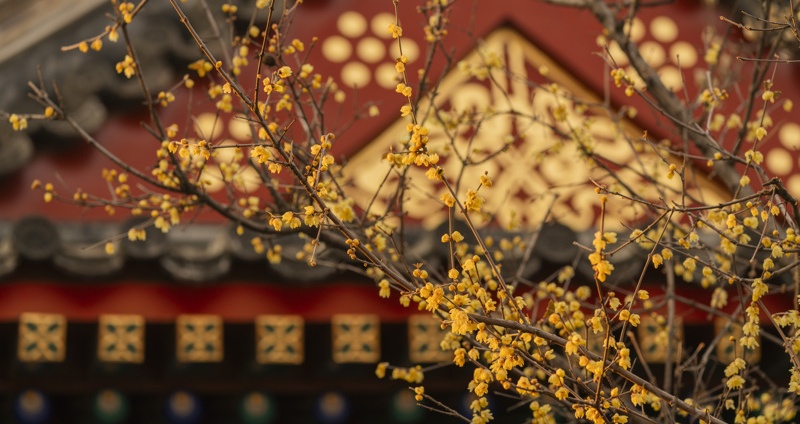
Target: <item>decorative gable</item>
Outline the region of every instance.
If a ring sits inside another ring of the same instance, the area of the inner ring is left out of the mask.
[[[652,178],[668,187],[678,189],[679,180],[666,178],[665,159],[654,153],[655,148],[639,140],[643,132],[623,117],[617,121],[598,105],[601,100],[551,58],[513,28],[501,28],[494,31],[442,79],[435,103],[421,101],[419,108],[427,119],[423,124],[429,129],[427,151],[439,155],[445,177],[462,175],[462,185],[478,186],[482,175],[488,175],[493,181],[492,189],[481,193],[496,209],[486,212],[507,228],[536,228],[549,216],[575,230],[584,231],[599,226],[599,198],[595,191],[597,185],[620,187],[609,175],[610,170],[620,172],[625,183],[643,190],[654,199],[660,196],[646,178]],[[347,168],[353,189],[350,193],[362,206],[369,205],[376,191],[380,193],[372,205],[378,215],[393,203],[400,171],[390,169],[386,154],[407,149],[397,138],[408,133],[409,120],[401,117],[350,160]],[[436,201],[447,191],[443,185],[426,177],[424,168],[409,166],[404,212],[430,229],[446,221],[448,210]],[[642,211],[634,204],[606,211],[606,228],[637,219]],[[720,190],[699,174],[686,180],[698,181],[706,199],[722,199]],[[604,166],[587,159],[581,150],[591,151],[603,158]],[[633,169],[620,171],[622,164]],[[697,187],[690,187],[690,193],[695,193]]]

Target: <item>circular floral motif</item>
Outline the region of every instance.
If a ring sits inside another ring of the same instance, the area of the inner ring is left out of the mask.
[[[696,47],[689,42],[678,40],[679,28],[677,24],[670,16],[657,16],[647,24],[639,18],[634,18],[631,24],[626,26],[631,40],[639,44],[642,55],[646,62],[657,71],[659,76],[664,84],[673,91],[682,90],[684,77],[698,62],[698,53]],[[638,76],[635,70],[630,66],[627,58],[618,44],[613,43],[608,47],[611,56],[618,66],[626,66],[626,74],[632,77],[637,88],[644,89],[644,83]]]
[[[251,130],[246,121],[235,119],[229,121],[227,131],[232,139],[219,140],[223,131],[223,122],[214,113],[205,113],[198,116],[195,123],[195,131],[197,136],[208,141],[213,145],[218,147],[214,153],[213,159],[204,166],[201,177],[205,183],[205,190],[212,193],[222,190],[225,186],[227,180],[231,181],[237,190],[247,193],[257,190],[261,184],[261,180],[256,170],[252,168],[244,158],[242,150],[236,146],[240,143],[251,140]]]
[[[369,20],[357,11],[348,11],[341,14],[337,20],[338,33],[326,38],[322,43],[322,55],[330,62],[343,64],[340,71],[340,79],[347,86],[353,88],[362,88],[368,86],[373,80],[382,88],[393,89],[398,82],[395,66],[395,59],[401,55],[397,41],[392,38],[388,30],[389,24],[395,22],[395,16],[389,13],[378,13]],[[403,55],[409,58],[409,63],[413,63],[419,56],[419,45],[411,39],[406,37],[402,39]]]
[[[657,16],[646,22],[636,17],[625,27],[631,40],[639,44],[642,55],[646,62],[656,70],[663,83],[675,92],[683,89],[685,80],[691,78],[701,86],[705,85],[706,74],[700,69],[693,69],[699,64],[701,52],[696,46],[687,41],[679,39],[680,33],[679,26],[672,17],[665,16]],[[800,166],[800,159],[796,159],[796,151],[800,150],[800,125],[793,122],[787,122],[782,124],[776,135],[780,144],[776,143],[772,146],[759,144],[758,149],[764,152],[764,166],[768,172],[784,178],[788,189],[794,193],[800,192],[800,175],[792,175]],[[616,65],[625,68],[625,73],[633,78],[634,85],[640,89],[645,89],[644,83],[630,64],[619,45],[612,43],[609,47],[609,52]]]

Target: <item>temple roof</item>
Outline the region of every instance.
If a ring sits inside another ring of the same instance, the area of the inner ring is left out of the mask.
[[[134,408],[129,420],[166,416],[189,405],[206,408],[206,422],[275,422],[262,416],[254,421],[239,408],[264,408],[264,401],[283,409],[278,422],[318,422],[327,401],[354,407],[351,422],[400,421],[395,411],[408,384],[393,385],[373,379],[375,365],[380,359],[400,363],[441,361],[414,357],[414,349],[441,355],[433,335],[442,323],[417,321],[426,314],[399,305],[396,294],[381,300],[373,282],[354,270],[362,265],[331,249],[320,248],[316,267],[309,267],[301,257],[304,241],[298,234],[260,235],[204,213],[165,234],[149,225],[145,241],[128,241],[127,231],[143,222],[123,212],[110,216],[102,210],[47,202],[29,187],[34,179],[51,180],[66,194],[77,188],[100,195],[109,191],[99,172],[111,164],[57,122],[44,127],[33,121],[29,132],[13,132],[5,121],[0,124],[0,319],[0,390],[2,413],[22,414],[32,404],[70,423],[104,419],[94,408],[123,399]],[[38,107],[27,99],[25,84],[41,71],[44,82],[57,81],[71,115],[108,147],[144,169],[152,165],[153,145],[144,143],[139,85],[112,72],[115,64],[124,54],[122,45],[108,45],[100,52],[60,52],[61,47],[99,33],[105,25],[108,3],[100,0],[0,1],[0,39],[14,41],[0,45],[0,110],[35,113]],[[385,95],[394,82],[392,42],[381,29],[392,12],[390,2],[351,0],[310,0],[299,10],[294,37],[320,37],[312,59],[344,86],[349,99],[356,97],[380,108],[379,116],[359,120],[344,132],[337,150],[365,175],[352,177],[352,187],[371,194],[374,168],[394,136],[400,104]],[[600,28],[588,12],[521,0],[505,0],[460,8],[453,20],[476,21],[475,27],[453,31],[450,38],[456,61],[476,57],[476,39],[518,60],[515,67],[533,78],[544,65],[572,89],[595,95],[603,92],[608,73],[597,53],[596,37]],[[576,283],[594,280],[582,246],[591,246],[596,229],[597,210],[583,188],[567,187],[552,221],[540,226],[546,200],[531,190],[554,187],[579,166],[560,156],[537,168],[523,161],[531,152],[520,146],[511,159],[493,172],[516,180],[496,183],[529,187],[506,205],[526,218],[522,225],[483,229],[503,254],[501,270],[524,285],[537,285],[568,265],[576,268]],[[666,8],[644,8],[630,32],[665,80],[701,82],[706,25],[719,22],[718,13],[693,1],[679,1]],[[150,47],[141,51],[144,70],[154,90],[168,89],[181,79],[198,50],[165,2],[152,2],[130,28],[131,36]],[[439,238],[448,231],[439,212],[420,209],[404,239],[409,263],[424,262],[431,272],[442,272],[451,254]],[[793,155],[800,146],[800,126],[796,117],[777,111],[775,131],[766,139],[765,167],[787,181],[790,190],[800,191],[800,164]],[[623,293],[642,278],[645,285],[664,280],[661,271],[646,268],[648,250],[632,247],[608,256],[615,269],[608,284]],[[459,404],[467,377],[451,366],[426,375],[426,389],[452,404]],[[617,105],[633,103],[641,112],[629,124],[659,137],[679,139],[664,118],[618,90],[610,98]],[[444,75],[442,102],[489,101],[485,87],[452,72]],[[698,346],[717,336],[708,324],[709,311],[680,306],[688,346]],[[337,342],[363,339],[336,336],[343,318],[347,328],[364,328],[368,347],[356,361],[336,357]],[[775,73],[785,97],[800,98],[796,72],[782,65]],[[406,26],[407,50],[423,61],[424,34]],[[271,263],[252,240],[261,235],[266,249],[273,243],[283,246],[283,260]],[[610,211],[608,221],[620,234],[612,249],[627,241],[623,211]],[[708,304],[709,292],[682,281],[679,295]],[[189,101],[184,97],[163,114],[166,120],[184,122]],[[226,125],[214,139],[240,141],[236,125]],[[195,26],[205,31],[203,16],[186,6]],[[291,360],[270,362],[277,343]],[[416,24],[420,18],[403,8],[401,19]],[[749,264],[752,251],[738,250],[741,262]],[[703,234],[703,241],[714,247],[717,234]],[[198,111],[198,127],[204,124],[210,110]],[[764,357],[775,355],[776,346],[766,343]],[[527,408],[516,408],[510,414],[528,417]],[[527,91],[515,93],[515,100],[532,98]],[[277,327],[288,331],[280,337],[269,338]],[[456,226],[469,240],[471,232],[459,222]],[[650,295],[664,299],[656,283]],[[439,415],[415,422],[441,422]],[[185,340],[209,342],[206,349]],[[241,18],[249,19],[250,10],[242,7]],[[767,373],[777,365],[764,361]],[[792,302],[789,297],[764,301]]]
[[[8,277],[23,261],[43,261],[68,274],[87,278],[113,275],[140,261],[153,261],[170,277],[187,281],[214,281],[229,275],[238,263],[259,262],[264,255],[254,253],[249,232],[241,236],[219,219],[203,220],[166,235],[149,230],[147,243],[121,241],[129,222],[125,216],[110,217],[100,210],[45,204],[39,193],[28,189],[33,178],[52,179],[63,184],[66,191],[79,187],[88,192],[108,190],[99,175],[102,168],[110,165],[99,154],[71,137],[71,131],[56,124],[44,128],[32,122],[30,133],[12,132],[4,122],[0,126],[0,175],[6,188],[0,195],[0,272]],[[58,15],[58,20],[48,29],[37,29],[43,2],[25,3],[1,2],[4,11],[16,6],[25,17],[4,28],[5,34],[25,34],[0,51],[0,80],[7,82],[0,96],[0,109],[32,111],[35,105],[26,99],[25,81],[36,76],[36,65],[41,65],[43,81],[56,80],[74,116],[112,150],[122,152],[136,165],[146,169],[153,153],[138,147],[139,141],[130,135],[139,129],[138,86],[111,71],[123,51],[118,44],[94,53],[59,52],[61,46],[72,44],[103,29],[105,6],[86,0]],[[376,3],[360,4],[350,1],[326,1],[299,8],[297,19],[307,23],[294,30],[293,36],[320,35],[320,48],[314,51],[314,59],[363,99],[377,98],[384,113],[355,123],[339,146],[340,154],[349,154],[360,169],[378,162],[386,129],[397,124],[393,100],[384,100],[389,82],[381,73],[386,61],[393,63],[390,43],[379,29],[388,12]],[[558,66],[578,90],[601,93],[605,77],[600,59],[593,55],[598,27],[588,12],[537,4],[538,13],[522,18],[518,12],[525,2],[515,1],[480,10],[482,18],[475,23],[474,34],[505,49],[512,46],[529,61],[520,68],[525,72],[543,65]],[[631,33],[667,80],[674,77],[679,54],[684,75],[702,78],[691,73],[701,66],[703,28],[717,13],[691,2],[678,2],[674,7],[646,9],[634,24]],[[143,50],[142,59],[154,89],[169,87],[186,72],[186,64],[198,51],[166,3],[154,3],[145,8],[147,14],[130,27],[131,37],[151,47]],[[575,200],[563,214],[564,227],[547,240],[548,249],[538,249],[535,260],[565,265],[576,259],[574,241],[587,245],[593,231],[592,207]],[[771,150],[764,156],[767,169],[788,179],[790,190],[800,179],[789,151],[800,146],[800,126],[784,119],[777,134],[766,140]],[[265,265],[276,273],[314,282],[341,271],[320,268],[306,269],[284,263],[279,266]],[[640,112],[633,123],[652,132],[670,135],[660,116]],[[475,55],[470,34],[454,33],[452,37],[457,57],[466,60]],[[445,101],[475,83],[448,74],[445,78]],[[423,240],[411,248],[420,257],[436,257],[435,241]],[[409,53],[424,46],[423,34],[408,31]],[[179,99],[173,110],[165,112],[168,119],[182,119],[186,103]],[[537,228],[525,228],[503,235],[525,239],[538,232]],[[775,81],[791,81],[787,67],[777,68]],[[203,21],[191,7],[187,12],[202,32]],[[100,241],[111,239],[117,247],[110,256]],[[237,128],[224,128],[220,136],[236,139]],[[787,98],[800,87],[792,83],[783,90]],[[522,211],[541,211],[541,207],[515,206]],[[617,92],[611,96],[620,103],[630,101]],[[66,3],[58,2],[49,10],[57,12]],[[575,191],[564,198],[583,199]],[[637,255],[632,270],[643,264]],[[368,74],[351,71],[366,66]],[[576,25],[558,24],[568,18]],[[565,39],[570,41],[570,49],[563,49]],[[545,182],[558,176],[544,175]],[[556,168],[570,164],[561,160]],[[238,12],[249,17],[249,9]],[[156,36],[159,43],[147,43]]]
[[[78,279],[98,280],[123,274],[131,275],[140,264],[157,265],[161,271],[156,275],[179,281],[202,283],[219,282],[230,277],[278,283],[290,281],[294,284],[320,282],[355,274],[348,272],[358,265],[349,261],[343,253],[322,247],[317,256],[318,267],[309,267],[305,260],[293,260],[306,243],[296,234],[287,234],[265,239],[264,244],[268,247],[273,243],[281,245],[284,253],[281,263],[270,263],[263,252],[256,252],[251,241],[257,234],[248,230],[239,235],[236,227],[216,224],[192,224],[175,228],[167,234],[148,226],[146,241],[131,241],[125,236],[130,228],[140,225],[144,221],[135,219],[127,222],[57,222],[41,216],[32,216],[16,221],[0,221],[0,277],[8,278],[25,264],[48,267]],[[594,232],[576,232],[561,224],[550,224],[531,233],[517,233],[495,230],[480,231],[486,237],[490,237],[499,245],[503,239],[514,245],[504,253],[503,267],[510,273],[516,273],[528,243],[534,243],[528,262],[519,275],[526,280],[534,277],[545,263],[550,267],[578,264],[578,270],[590,279],[593,273],[587,263],[579,263],[580,251],[578,244],[590,247]],[[424,260],[431,270],[444,264],[449,252],[439,239],[446,229],[442,228],[432,232],[414,229],[406,235],[411,262]],[[627,250],[613,261],[623,268],[614,278],[624,281],[633,277],[629,271],[640,270],[646,256],[643,250],[640,255],[630,254]],[[106,245],[108,240],[113,240],[113,252],[109,253]],[[468,240],[472,238],[465,226],[462,230]],[[156,273],[151,266],[147,273]]]
[[[138,84],[112,72],[114,65],[124,53],[122,44],[106,43],[101,52],[60,51],[62,46],[71,45],[102,30],[107,20],[107,7],[95,0],[76,2],[1,2],[6,17],[14,14],[24,17],[2,27],[4,39],[14,37],[15,42],[5,44],[0,51],[0,79],[5,83],[0,97],[0,109],[18,112],[37,112],[37,106],[27,98],[26,81],[37,80],[37,67],[41,67],[43,82],[56,81],[70,113],[88,130],[112,148],[132,154],[134,164],[145,167],[153,165],[128,147],[140,120]],[[297,19],[307,23],[294,29],[292,35],[303,39],[318,36],[320,46],[311,53],[315,62],[368,104],[371,100],[385,112],[374,118],[356,121],[336,147],[340,155],[350,157],[367,150],[375,138],[396,120],[394,113],[396,99],[386,99],[385,91],[394,81],[385,76],[387,62],[392,63],[391,44],[378,28],[390,11],[377,3],[357,4],[351,1],[312,2],[299,9]],[[78,208],[43,209],[43,202],[27,190],[33,179],[62,179],[69,188],[102,189],[97,177],[100,168],[110,165],[74,137],[73,131],[61,123],[52,122],[46,127],[32,121],[29,132],[12,132],[6,122],[0,123],[0,176],[9,189],[0,194],[0,217],[17,219],[43,211],[57,220],[97,219],[103,215]],[[454,31],[450,38],[456,57],[463,60],[473,51],[475,36],[487,39],[501,28],[510,28],[551,62],[563,68],[587,91],[602,94],[606,76],[596,43],[599,26],[588,12],[536,3],[537,12],[523,19],[517,11],[529,6],[529,2],[518,0],[490,7],[481,4],[480,17],[468,34]],[[703,85],[702,58],[708,43],[706,27],[711,24],[719,25],[718,12],[691,1],[682,1],[669,8],[645,8],[631,27],[631,35],[665,81],[673,87],[683,79]],[[133,39],[148,46],[141,53],[144,71],[154,90],[169,88],[187,72],[186,65],[198,51],[166,3],[153,3],[129,30]],[[775,126],[763,143],[765,169],[784,180],[791,192],[800,191],[800,166],[791,156],[800,145],[800,126],[787,114],[777,109],[773,115]],[[632,123],[658,137],[678,138],[659,114],[639,113]],[[794,98],[800,91],[790,66],[778,66],[774,80],[785,98]],[[407,46],[418,58],[424,45],[424,34],[411,31],[407,34]],[[647,110],[645,103],[612,90],[612,100],[618,104],[632,104],[640,111]],[[186,13],[202,33],[206,22],[188,5]],[[180,99],[164,117],[180,121],[183,104]],[[469,21],[470,8],[456,8],[453,21]],[[242,7],[240,17],[249,17],[251,10]],[[51,16],[57,17],[52,24],[40,25]],[[401,18],[414,22],[413,13]],[[571,48],[562,48],[567,39]],[[227,129],[220,137],[231,136]],[[566,20],[575,25],[559,25]]]

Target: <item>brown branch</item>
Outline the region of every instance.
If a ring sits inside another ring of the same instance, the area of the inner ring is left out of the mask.
[[[677,407],[692,416],[714,424],[726,424],[725,422],[717,418],[710,416],[710,414],[702,409],[689,404],[639,376],[613,362],[608,361],[604,365],[623,378],[635,384],[644,388],[669,404]],[[566,345],[567,340],[554,334],[533,326],[520,323],[513,321],[489,317],[477,314],[468,314],[472,320],[490,325],[497,326],[529,333],[561,346]],[[601,360],[600,356],[580,346],[581,353],[592,360],[596,361]]]
[[[610,38],[617,42],[626,54],[631,64],[645,83],[647,87],[647,93],[660,108],[661,113],[680,126],[688,128],[697,128],[689,108],[684,105],[673,92],[664,85],[657,73],[644,59],[636,43],[631,40],[624,32],[615,14],[607,3],[599,1],[589,1],[587,6],[601,24],[608,32]],[[730,192],[737,192],[741,175],[732,167],[720,161],[714,161],[714,169]],[[719,148],[701,129],[696,131],[688,131],[687,135],[696,147],[707,157],[711,158]],[[744,191],[745,196],[753,192],[746,187]]]

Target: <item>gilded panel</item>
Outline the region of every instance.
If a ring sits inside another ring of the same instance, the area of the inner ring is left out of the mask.
[[[181,315],[177,318],[176,327],[176,349],[177,357],[180,362],[219,362],[223,360],[223,325],[222,320],[219,316],[211,315]]]
[[[255,318],[256,362],[263,364],[301,364],[304,360],[304,322],[302,316],[294,315],[261,315]]]
[[[32,313],[24,313],[20,315],[19,324],[18,359],[24,362],[61,362],[65,359],[66,347],[66,330],[67,322],[64,315],[56,314]]]
[[[98,322],[98,358],[102,361],[109,362],[140,363],[144,361],[145,336],[145,321],[142,315],[100,315]]]
[[[331,321],[332,329],[332,355],[335,363],[373,363],[378,361],[380,357],[380,327],[379,318],[375,315],[343,314],[333,316]]]

